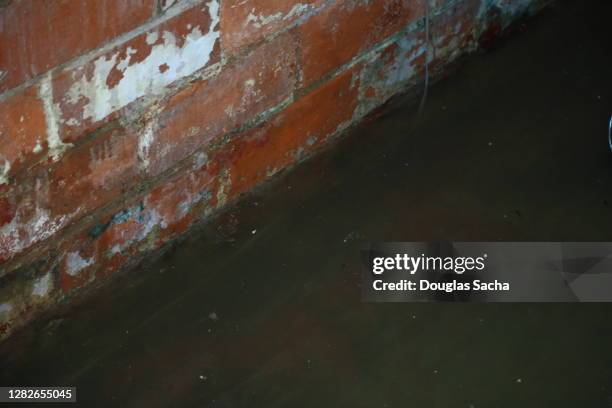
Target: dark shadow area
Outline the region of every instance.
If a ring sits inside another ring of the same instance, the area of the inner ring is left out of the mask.
[[[490,53],[471,57],[454,75],[432,87],[420,124],[414,128],[414,101],[397,104],[388,114],[353,131],[349,137],[246,199],[153,264],[120,278],[57,319],[31,326],[0,346],[0,383],[4,385],[76,386],[82,406],[301,407],[612,407],[612,304],[369,304],[361,302],[359,245],[363,242],[452,240],[533,241],[612,241],[612,157],[607,144],[607,127],[612,104],[612,55],[609,36],[611,1],[559,1]]]

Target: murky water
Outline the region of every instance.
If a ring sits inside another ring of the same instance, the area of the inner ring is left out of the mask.
[[[144,271],[126,275],[49,324],[36,325],[0,346],[0,385],[75,385],[80,403],[87,406],[306,407],[612,407],[612,304],[365,304],[360,301],[358,250],[361,241],[482,240],[612,240],[612,158],[607,148],[607,123],[612,105],[612,54],[608,37],[610,1],[567,1],[555,5],[490,54],[473,57],[452,77],[432,87],[420,125],[413,131],[414,102],[401,103],[385,116],[356,130],[348,139],[256,193]]]

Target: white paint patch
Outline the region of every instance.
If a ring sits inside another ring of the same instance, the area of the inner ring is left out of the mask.
[[[4,303],[0,304],[0,315],[6,314],[10,314],[13,309],[13,306],[9,303]]]
[[[138,143],[138,156],[142,165],[146,170],[150,163],[149,159],[149,155],[150,149],[154,140],[155,120],[151,119],[146,125],[143,132],[139,138]]]
[[[200,170],[208,161],[208,157],[206,153],[204,152],[199,152],[196,157],[194,165],[194,170]]]
[[[161,93],[166,86],[177,80],[190,75],[207,65],[220,34],[216,29],[219,23],[219,5],[218,0],[212,0],[207,5],[211,20],[210,28],[207,33],[202,33],[199,27],[194,27],[186,37],[184,43],[180,48],[177,44],[177,39],[173,33],[166,31],[161,34],[162,42],[153,46],[149,56],[142,61],[129,65],[132,55],[128,52],[124,59],[120,59],[118,52],[109,57],[104,56],[94,61],[94,74],[89,80],[84,76],[72,86],[68,93],[66,101],[72,104],[76,104],[84,98],[88,102],[83,109],[81,119],[98,121],[106,117],[113,112],[146,95],[155,95]],[[108,87],[107,80],[113,69],[119,69],[123,75],[122,79],[112,88]],[[147,37],[147,41],[152,42],[156,35],[150,33]],[[163,72],[160,71],[160,66],[168,67]]]
[[[159,33],[156,31],[151,32],[147,33],[146,39],[146,43],[149,45],[153,45],[154,44],[158,41],[159,37]]]
[[[40,140],[37,140],[37,143],[33,149],[33,151],[32,152],[36,154],[41,153],[43,149]]]
[[[247,17],[244,24],[245,27],[251,23],[255,28],[260,28],[271,23],[276,22],[283,20],[289,20],[297,16],[299,16],[308,11],[314,6],[310,5],[307,5],[299,3],[293,6],[293,7],[288,13],[284,14],[280,12],[270,15],[255,14],[255,9],[253,8]]]
[[[67,225],[69,221],[73,218],[74,214],[69,215],[64,215],[55,219],[50,218],[48,210],[36,208],[35,212],[31,218],[24,222],[20,214],[13,218],[12,222],[5,225],[0,228],[0,253],[7,256],[19,253],[25,249],[38,242],[45,240]],[[81,210],[78,209],[75,214]]]
[[[52,75],[50,71],[41,81],[39,89],[39,96],[43,103],[44,112],[46,121],[47,141],[50,156],[55,161],[59,160],[64,151],[72,145],[64,143],[63,142],[60,137],[59,122],[60,115],[58,106],[53,103]]]
[[[0,185],[7,184],[8,184],[9,178],[8,176],[11,168],[11,164],[8,160],[4,160],[4,163],[2,167],[1,165],[0,172]]]
[[[256,28],[260,28],[273,22],[281,20],[283,16],[283,12],[278,12],[278,13],[266,16],[261,14],[255,14],[255,9],[252,9],[247,18],[244,24],[245,27],[251,24]]]
[[[52,285],[52,278],[50,272],[40,278],[34,282],[32,291],[32,295],[39,297],[44,297],[48,294],[51,289]]]
[[[87,267],[92,265],[94,261],[93,258],[86,259],[82,258],[78,252],[72,252],[68,254],[66,262],[67,270],[68,275],[73,276],[77,276],[81,271]]]

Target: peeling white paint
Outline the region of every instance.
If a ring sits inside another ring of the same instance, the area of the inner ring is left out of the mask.
[[[23,221],[20,212],[10,223],[0,227],[0,254],[9,256],[23,251],[35,243],[45,240],[67,225],[69,221],[73,218],[74,214],[61,216],[54,219],[51,218],[48,211],[37,207],[34,213],[29,219]],[[75,213],[81,210],[79,208]]]
[[[147,169],[150,163],[150,151],[155,139],[155,134],[158,128],[159,116],[161,109],[158,105],[154,105],[149,110],[146,115],[147,120],[146,121],[143,130],[138,139],[138,156],[141,167]]]
[[[13,306],[9,303],[4,303],[0,304],[0,316],[4,315],[2,314],[6,315],[10,314],[13,309]]]
[[[11,164],[8,160],[4,160],[4,164],[0,170],[0,185],[7,184],[8,184],[9,180],[9,173],[11,168]]]
[[[128,51],[122,60],[118,52],[109,57],[103,56],[94,61],[94,72],[90,80],[84,76],[70,88],[65,102],[75,104],[84,99],[88,102],[83,109],[81,120],[91,119],[95,121],[101,120],[113,112],[146,95],[155,95],[161,93],[166,86],[177,80],[190,75],[207,65],[210,60],[215,45],[220,35],[217,29],[219,22],[219,0],[213,0],[206,5],[211,19],[210,30],[206,33],[202,33],[199,27],[194,27],[186,37],[183,45],[179,47],[177,39],[173,33],[165,31],[161,34],[162,42],[152,46],[150,54],[142,61],[130,65],[132,53]],[[115,86],[109,88],[107,80],[113,69],[117,69],[124,75]],[[146,38],[150,45],[159,40],[158,33],[149,33]],[[165,65],[167,69],[161,72],[160,67]]]
[[[255,28],[260,28],[271,23],[280,21],[285,20],[289,20],[293,18],[301,15],[308,11],[314,7],[310,5],[300,3],[293,6],[291,10],[288,13],[284,14],[281,12],[269,15],[255,14],[255,9],[253,8],[247,17],[244,24],[245,27],[251,23]]]
[[[159,33],[157,31],[153,31],[146,34],[146,42],[148,45],[152,45],[156,43],[158,41],[159,37]]]
[[[49,273],[41,277],[34,282],[32,290],[32,295],[39,297],[44,297],[50,292],[52,285],[52,277],[50,273]]]
[[[194,166],[194,170],[200,170],[208,161],[208,157],[206,153],[204,152],[199,152],[196,157],[195,160]]]
[[[284,14],[281,12],[267,16],[259,14],[259,15],[255,14],[255,9],[252,9],[247,18],[244,24],[245,27],[251,24],[256,28],[260,28],[273,22],[281,20]]]
[[[64,151],[72,145],[70,144],[66,144],[61,140],[59,126],[60,111],[57,105],[53,103],[52,75],[50,71],[40,82],[39,91],[39,96],[43,103],[46,124],[47,136],[47,142],[50,155],[54,161],[58,161]]]
[[[41,153],[43,149],[40,140],[37,140],[37,143],[33,149],[32,152],[36,154]]]
[[[77,276],[81,271],[87,267],[92,265],[94,262],[94,258],[85,259],[81,257],[80,253],[76,252],[72,252],[67,255],[66,262],[67,271],[68,275],[73,276]]]
[[[142,165],[145,169],[149,167],[150,162],[149,159],[149,155],[150,149],[154,140],[154,131],[155,125],[153,119],[147,123],[143,132],[139,138],[138,143],[138,156]]]
[[[282,19],[287,20],[288,20],[301,15],[315,8],[314,7],[313,5],[303,4],[300,3],[295,5],[294,6],[286,16]]]

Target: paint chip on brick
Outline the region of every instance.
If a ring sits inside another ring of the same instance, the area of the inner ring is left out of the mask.
[[[72,145],[64,143],[63,142],[60,137],[59,130],[59,119],[60,115],[58,106],[53,103],[53,96],[52,77],[50,72],[40,83],[39,94],[43,104],[46,123],[47,141],[49,153],[53,160],[56,161],[60,158],[64,151]]]
[[[52,287],[52,277],[50,273],[43,276],[34,282],[32,292],[33,295],[39,297],[45,297],[50,291]]]
[[[90,258],[91,259],[86,259],[82,258],[78,252],[72,252],[68,254],[66,262],[67,271],[68,275],[72,276],[76,276],[84,269],[93,264],[94,259]]]
[[[270,15],[257,14],[255,9],[252,9],[246,19],[244,25],[245,27],[251,24],[256,28],[260,28],[266,25],[283,20],[289,20],[301,15],[314,8],[314,6],[300,3],[293,6],[291,10],[287,13],[280,12]]]
[[[0,167],[0,185],[7,184],[8,182],[8,177],[11,167],[9,160],[5,160],[3,165],[1,166]]]
[[[9,303],[2,303],[4,304],[0,304],[0,316],[4,314],[10,314],[10,313],[13,309],[12,305]]]
[[[210,14],[211,23],[208,32],[203,33],[199,26],[193,26],[181,45],[175,34],[165,30],[160,36],[162,42],[158,42],[157,33],[148,33],[146,42],[153,45],[148,56],[142,60],[134,63],[131,60],[136,51],[128,48],[123,57],[119,51],[109,56],[102,56],[95,61],[93,75],[89,78],[84,76],[72,86],[68,93],[68,102],[75,105],[81,100],[88,101],[83,108],[82,119],[102,120],[115,111],[144,96],[159,94],[168,85],[179,79],[189,76],[207,65],[210,60],[219,36],[217,28],[219,21],[219,4],[217,0],[212,0],[203,11]],[[109,84],[109,77],[118,70],[122,77],[117,82]]]

